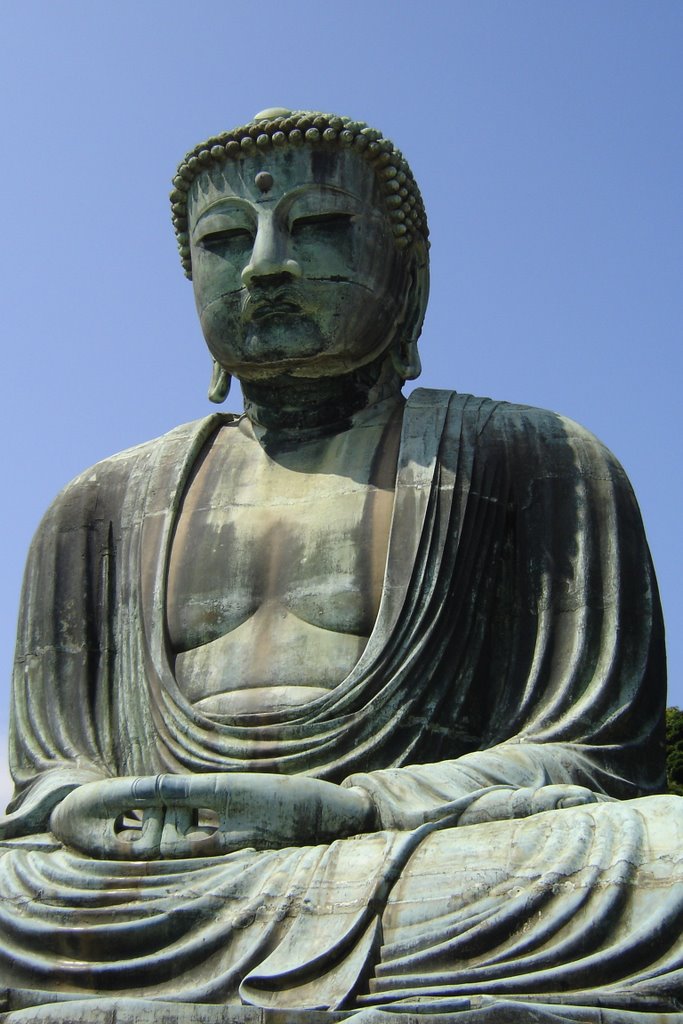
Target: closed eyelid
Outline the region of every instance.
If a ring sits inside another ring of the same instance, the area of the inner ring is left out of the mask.
[[[254,237],[256,228],[255,224],[246,218],[236,218],[221,216],[213,218],[208,218],[201,224],[196,225],[193,234],[193,242],[199,243],[208,238],[219,235],[242,234]]]
[[[192,228],[192,236],[196,238],[210,232],[234,229],[242,229],[254,232],[256,228],[256,218],[253,210],[247,203],[237,202],[232,202],[228,204],[222,203],[206,209],[200,214]]]
[[[304,190],[287,195],[279,205],[277,212],[279,218],[291,224],[299,218],[312,216],[338,213],[351,216],[360,212],[361,208],[361,202],[357,197],[340,189],[326,188],[322,187],[314,189],[308,187]]]

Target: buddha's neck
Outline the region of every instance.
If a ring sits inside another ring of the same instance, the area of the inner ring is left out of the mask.
[[[353,416],[390,398],[400,396],[402,384],[389,359],[382,358],[350,373],[333,377],[306,378],[284,377],[265,382],[242,382],[246,415],[255,426],[282,436],[311,436],[339,433],[351,427]]]

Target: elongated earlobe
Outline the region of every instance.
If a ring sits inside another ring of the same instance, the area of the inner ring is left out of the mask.
[[[428,252],[425,245],[416,245],[409,276],[409,283],[406,291],[403,312],[390,353],[394,369],[403,380],[414,380],[420,375],[422,367],[417,345],[421,332],[426,309],[429,290]]]
[[[211,380],[208,392],[208,398],[212,403],[220,404],[224,402],[229,392],[231,383],[231,377],[229,373],[214,360]]]
[[[402,339],[398,345],[392,348],[391,354],[392,363],[398,375],[404,380],[415,380],[420,374],[422,369],[421,362],[418,350],[417,341],[410,339]]]

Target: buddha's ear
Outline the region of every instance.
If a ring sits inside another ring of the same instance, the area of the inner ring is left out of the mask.
[[[391,357],[395,370],[403,380],[414,380],[421,374],[421,363],[417,345],[422,328],[429,294],[429,263],[426,243],[420,241],[415,243],[411,256],[408,271],[408,285],[406,289],[403,313],[395,339],[391,349]]]
[[[229,392],[231,384],[231,375],[215,360],[213,360],[213,366],[212,375],[208,392],[208,397],[211,402],[218,404],[224,402]]]

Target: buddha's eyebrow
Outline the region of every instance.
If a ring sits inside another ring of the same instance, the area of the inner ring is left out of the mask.
[[[238,210],[249,213],[253,216],[253,207],[250,202],[240,197],[233,196],[223,197],[216,200],[202,210],[200,214],[196,217],[195,226],[201,222],[207,216],[217,213],[229,213],[234,210]]]
[[[276,208],[278,212],[287,212],[300,199],[312,194],[316,194],[322,197],[328,196],[332,198],[346,200],[358,207],[361,201],[358,196],[340,187],[321,183],[308,182],[289,191],[279,201]]]

